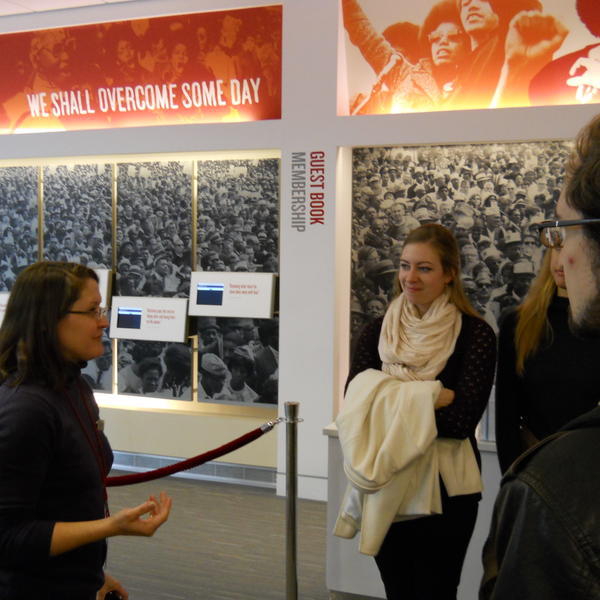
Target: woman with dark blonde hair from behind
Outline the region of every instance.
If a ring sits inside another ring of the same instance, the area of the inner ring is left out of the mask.
[[[351,539],[360,528],[360,551],[375,558],[389,600],[455,600],[464,558],[474,528],[481,491],[480,459],[474,432],[487,403],[494,377],[496,342],[493,330],[472,308],[461,285],[459,249],[453,234],[440,224],[426,224],[409,233],[403,247],[397,279],[398,293],[389,305],[384,316],[369,322],[363,329],[354,350],[343,407],[336,420],[344,457],[344,468],[350,483],[336,525],[334,534]]]
[[[504,318],[500,324],[496,389],[496,443],[500,468],[503,474],[523,452],[540,440],[556,432],[573,419],[597,406],[600,386],[600,370],[597,365],[600,352],[600,339],[577,339],[569,329],[569,304],[564,275],[558,260],[560,249],[547,249],[539,272],[522,304]]]
[[[107,549],[106,538],[119,535],[150,536],[168,519],[172,500],[163,492],[158,499],[152,496],[140,505],[109,515],[105,481],[114,457],[103,431],[98,408],[91,389],[81,375],[82,365],[103,354],[102,332],[108,325],[106,309],[102,307],[97,275],[93,270],[78,264],[50,261],[34,263],[20,273],[12,289],[0,331],[0,600],[103,600],[108,597],[126,600],[129,596],[124,587],[104,570]]]

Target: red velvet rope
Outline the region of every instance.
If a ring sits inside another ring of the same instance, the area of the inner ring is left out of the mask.
[[[108,477],[105,482],[107,487],[111,487],[127,485],[149,481],[167,476],[177,472],[189,469],[224,455],[237,449],[253,441],[272,429],[272,425],[268,427],[263,426],[247,433],[233,440],[226,444],[197,456],[181,461],[171,465],[154,470],[142,473],[129,474],[124,476]]]

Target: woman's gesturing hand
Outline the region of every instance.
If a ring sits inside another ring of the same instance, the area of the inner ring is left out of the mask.
[[[126,508],[120,511],[111,517],[116,528],[115,535],[152,536],[157,529],[167,520],[171,509],[172,500],[165,492],[161,492],[158,499],[154,496],[150,496],[148,500],[139,506],[132,508]]]

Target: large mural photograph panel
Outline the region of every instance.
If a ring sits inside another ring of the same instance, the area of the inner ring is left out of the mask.
[[[427,111],[595,103],[600,102],[600,7],[595,0],[428,0],[417,2],[407,0],[340,0],[344,35],[341,81],[347,84],[341,92],[342,114],[384,114]]]
[[[214,271],[279,273],[280,158],[263,158],[257,157],[198,161],[197,271]],[[278,404],[279,318],[267,319],[231,317],[197,317],[199,359],[198,401],[203,402],[230,404]]]
[[[192,259],[192,163],[187,161],[119,163],[117,167],[117,258],[116,293],[121,296],[188,297]],[[191,400],[192,348],[186,344],[155,341],[120,340],[118,344],[118,365],[117,384],[119,393],[134,394],[178,400]]]
[[[113,22],[0,35],[0,65],[5,76],[0,84],[0,133],[56,131],[189,123],[250,121],[281,118],[281,47],[282,6],[267,6]]]
[[[9,292],[17,276],[23,268],[37,260],[38,254],[38,167],[15,166],[0,168],[0,292]]]
[[[46,260],[75,262],[97,269],[112,269],[112,165],[102,164],[76,164],[49,166],[44,167],[43,176],[44,249],[43,256]]]
[[[497,332],[498,322],[505,312],[522,301],[539,269],[544,249],[532,225],[555,217],[555,208],[565,177],[565,164],[573,144],[566,140],[521,143],[357,148],[353,150],[353,202],[351,312],[351,339],[354,344],[363,325],[368,321],[384,314],[388,303],[392,299],[404,241],[410,231],[425,223],[440,223],[454,232],[460,247],[463,285],[474,307]]]

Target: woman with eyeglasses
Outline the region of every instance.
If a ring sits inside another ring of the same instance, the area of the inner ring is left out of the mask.
[[[547,248],[540,271],[521,305],[507,314],[500,324],[495,408],[496,412],[496,440],[499,464],[502,474],[529,447],[560,429],[571,420],[597,406],[600,386],[600,370],[597,365],[600,352],[600,339],[578,339],[569,330],[569,303],[563,270],[559,267],[558,256],[567,230],[561,226],[556,227],[554,222],[545,222],[537,226],[541,241]]]
[[[35,598],[82,600],[103,600],[110,591],[125,599],[129,596],[120,583],[103,571],[107,549],[106,538],[119,535],[151,536],[169,515],[172,500],[163,492],[158,499],[152,496],[140,505],[109,515],[105,481],[113,460],[111,448],[103,432],[98,408],[91,390],[79,371],[85,363],[103,353],[102,332],[108,325],[106,310],[102,308],[97,276],[93,270],[77,264],[60,262],[40,262],[27,267],[17,278],[11,292],[0,333],[0,600],[31,600]]]

